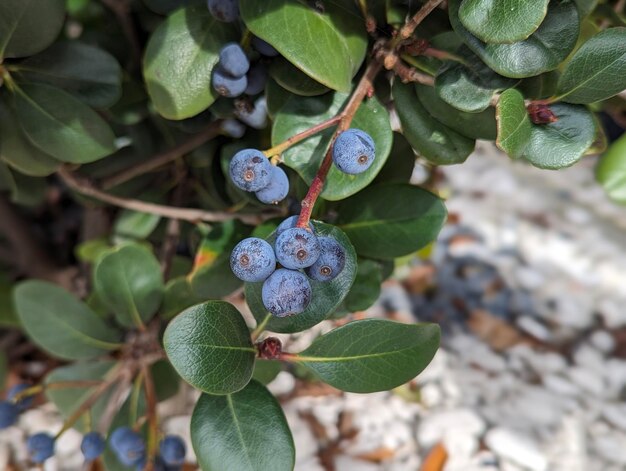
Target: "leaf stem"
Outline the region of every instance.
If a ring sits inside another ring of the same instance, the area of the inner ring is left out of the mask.
[[[96,386],[102,384],[103,380],[83,380],[79,381],[62,381],[35,385],[21,391],[13,397],[12,402],[16,403],[27,397],[36,395],[44,391],[61,389],[78,388],[84,388]]]
[[[142,365],[143,378],[145,387],[145,395],[147,403],[148,427],[148,441],[147,445],[148,461],[146,468],[146,471],[152,471],[154,464],[154,458],[155,458],[158,446],[158,426],[157,405],[157,401],[154,383],[152,375],[148,365]]]
[[[264,330],[271,319],[272,316],[269,312],[264,318],[256,327],[251,333],[251,338],[252,342],[255,342]]]
[[[318,124],[304,131],[294,135],[279,144],[268,149],[263,152],[268,158],[281,154],[286,150],[297,143],[319,132],[335,125],[342,119],[341,115],[337,115]]]
[[[438,6],[444,1],[442,0],[428,0],[415,14],[415,15],[406,22],[392,42],[392,46],[397,46],[402,41],[409,38],[422,21]]]

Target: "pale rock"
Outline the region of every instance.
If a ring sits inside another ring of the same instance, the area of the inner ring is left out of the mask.
[[[574,366],[569,369],[567,373],[572,381],[582,389],[591,393],[596,396],[604,396],[605,390],[605,386],[603,378],[598,370],[594,370],[584,367]]]
[[[534,318],[528,315],[524,315],[517,318],[516,323],[520,329],[535,338],[547,342],[552,338],[552,334],[550,330],[543,324]]]
[[[521,435],[509,429],[498,427],[488,431],[485,437],[485,443],[494,453],[518,465],[533,471],[546,471],[548,468],[548,463],[546,457],[535,443],[529,437]]]
[[[610,297],[605,297],[599,301],[598,310],[606,325],[610,329],[615,329],[626,325],[626,312],[624,309],[624,300],[611,299]],[[622,286],[623,284],[623,271],[622,273]]]
[[[302,461],[297,461],[297,471],[325,471],[325,469],[320,462],[318,456],[311,456]]]
[[[545,276],[537,270],[525,265],[516,267],[514,274],[520,286],[528,291],[534,291],[538,289],[543,286],[546,281]]]
[[[603,369],[605,361],[603,356],[598,350],[586,344],[581,346],[574,352],[573,357],[574,362],[580,366],[585,367],[592,370],[600,371]]]
[[[380,467],[376,464],[361,460],[343,454],[339,455],[335,458],[335,463],[336,471],[380,471]]]
[[[594,446],[594,450],[603,458],[612,463],[618,464],[622,466],[626,466],[626,435],[619,432],[614,432],[592,437],[592,442]]]
[[[608,404],[603,407],[602,412],[603,417],[610,423],[616,427],[620,428],[621,430],[626,431],[626,404],[621,403],[619,404]]]
[[[416,379],[417,384],[424,384],[431,381],[436,381],[442,378],[449,368],[448,363],[448,353],[443,348],[439,348],[432,360]]]
[[[293,436],[296,450],[296,462],[305,461],[318,452],[318,444],[316,439],[312,432],[306,423],[297,415],[297,411],[290,408],[285,408],[284,410],[286,418]]]
[[[605,379],[608,386],[607,389],[607,397],[619,398],[626,386],[626,361],[615,358],[611,358],[606,361],[602,370]]]
[[[419,425],[417,433],[418,443],[424,448],[430,448],[443,439],[448,434],[455,434],[468,435],[473,437],[477,437],[483,433],[485,429],[485,421],[473,411],[469,409],[459,409],[434,413],[425,417]]]
[[[555,374],[548,374],[543,377],[543,383],[547,389],[556,393],[560,395],[572,396],[576,396],[580,393],[580,389],[575,384],[559,375]]]
[[[290,372],[282,371],[266,386],[273,394],[277,396],[289,394],[293,390],[295,386],[295,380],[294,376]]]
[[[590,337],[590,341],[593,346],[600,351],[606,354],[612,352],[615,347],[615,340],[613,336],[608,332],[603,330],[599,330],[594,332]]]
[[[429,408],[433,408],[438,406],[442,403],[443,399],[443,394],[438,384],[432,383],[426,383],[420,390],[420,398],[421,402],[425,407]]]

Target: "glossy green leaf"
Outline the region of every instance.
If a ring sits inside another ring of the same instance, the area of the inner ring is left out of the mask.
[[[433,118],[424,107],[418,98],[413,84],[403,84],[399,81],[395,81],[392,89],[396,110],[402,126],[403,133],[411,145],[421,156],[438,165],[444,165],[460,163],[466,160],[474,148],[474,140],[460,134]]]
[[[20,172],[30,176],[47,176],[54,172],[59,166],[60,162],[37,148],[26,138],[19,126],[14,115],[3,100],[0,100],[0,157],[13,168]]]
[[[465,28],[484,42],[491,43],[512,43],[526,39],[539,27],[547,13],[549,0],[464,0],[461,4],[459,12],[459,18]]]
[[[556,94],[557,87],[557,83],[559,79],[559,73],[556,71],[552,71],[522,80],[517,87],[527,99],[537,100],[546,99],[551,97]]]
[[[376,177],[373,184],[388,182],[407,183],[410,181],[415,165],[416,155],[406,138],[398,132],[394,132],[393,137],[393,145],[388,158],[385,164]]]
[[[345,308],[351,312],[355,312],[364,310],[368,308],[378,299],[381,290],[382,276],[381,265],[375,261],[361,258],[358,262],[358,269],[355,281],[344,301]]]
[[[323,381],[339,389],[350,392],[367,393],[392,389],[414,378],[429,364],[439,347],[440,335],[439,325],[433,324],[403,324],[386,320],[369,319],[349,323],[317,338],[308,348],[296,356],[294,360],[311,370]]]
[[[256,351],[252,344],[247,326],[241,315],[233,305],[220,301],[209,301],[187,309],[174,318],[167,327],[163,339],[165,350],[171,363],[183,379],[196,388],[211,394],[227,394],[238,391],[248,383],[252,375]]]
[[[578,8],[580,17],[583,18],[590,14],[594,10],[598,3],[598,0],[575,0]]]
[[[470,113],[461,111],[451,106],[439,97],[434,87],[424,85],[416,84],[416,89],[418,98],[423,106],[429,114],[441,123],[449,127],[460,134],[472,139],[479,139],[494,140],[496,137],[496,126],[495,113],[493,108],[488,108],[481,112],[475,113]]]
[[[616,141],[612,143],[607,152],[601,158],[596,169],[596,178],[606,191],[610,198],[622,204],[626,204],[626,133]]]
[[[211,105],[218,96],[211,85],[212,71],[219,59],[219,52],[225,43],[238,40],[237,32],[233,25],[216,20],[210,14],[205,3],[177,10],[166,19],[153,33],[146,48],[143,71],[148,93],[158,112],[165,118],[179,120],[193,116],[203,111]]]
[[[159,360],[151,365],[150,369],[155,385],[155,391],[158,401],[164,401],[176,395],[180,387],[180,377],[176,371],[168,360]]]
[[[94,362],[76,362],[69,365],[56,368],[49,373],[44,380],[44,384],[74,381],[102,381],[110,375],[118,363],[113,360]],[[54,404],[64,418],[69,418],[94,391],[98,384],[91,386],[76,387],[55,389],[49,388],[45,390],[46,398]],[[97,423],[110,400],[112,389],[109,389],[96,401],[90,410],[91,419],[93,423]],[[76,423],[75,428],[82,432],[90,429],[84,421],[80,420]]]
[[[292,93],[303,96],[315,96],[323,94],[329,91],[330,89],[311,78],[288,61],[282,58],[274,59],[269,69],[270,76],[283,88]]]
[[[160,316],[164,319],[170,319],[183,310],[201,301],[202,299],[194,294],[190,284],[186,277],[183,276],[169,280],[165,287],[163,302],[161,307]]]
[[[273,381],[282,369],[282,365],[280,361],[276,360],[270,360],[256,359],[252,378],[262,384],[266,385]]]
[[[19,80],[29,81],[48,84],[64,90],[90,106],[105,108],[115,103],[121,97],[121,69],[115,58],[107,52],[96,47],[76,41],[63,41],[55,44],[38,55],[28,58],[17,67]]]
[[[558,121],[543,125],[533,125],[529,143],[524,152],[524,157],[534,165],[541,168],[552,169],[558,169],[572,165],[580,159],[595,140],[596,133],[593,115],[585,106],[557,103],[550,106]]]
[[[166,15],[183,6],[193,3],[198,3],[197,0],[143,0],[147,7],[153,11],[160,14]]]
[[[113,226],[113,230],[115,237],[115,242],[118,243],[131,240],[139,240],[147,238],[156,228],[161,220],[160,216],[153,214],[124,209],[120,212],[116,218]],[[146,197],[141,200],[147,201]]]
[[[65,0],[1,0],[0,5],[0,63],[3,57],[9,58],[29,56],[41,51],[51,44],[59,33],[64,23],[65,11]]]
[[[338,200],[343,199],[361,190],[369,184],[384,165],[391,149],[393,135],[390,126],[388,113],[376,98],[370,98],[361,105],[352,122],[350,127],[361,129],[371,135],[376,145],[376,157],[371,167],[366,171],[358,175],[348,175],[331,166],[322,195],[326,200]],[[277,113],[274,122],[272,132],[272,143],[276,145],[290,137],[336,115],[341,109],[348,98],[345,94],[336,93],[314,97],[304,98],[292,95]],[[283,153],[284,163],[294,169],[309,184],[314,178],[325,155],[335,128],[330,128],[311,137],[292,147]]]
[[[364,57],[367,40],[364,24],[358,16],[350,16],[350,10],[354,10],[354,5],[342,0],[338,6],[329,6],[333,14],[319,12],[311,5],[305,2],[286,0],[248,0],[240,4],[242,18],[251,32],[269,43],[279,51],[282,56],[316,81],[332,89],[348,93],[351,86],[351,79]],[[341,7],[345,10],[341,17],[334,11]],[[360,22],[360,27],[356,26],[356,21]]]
[[[314,221],[315,233],[319,236],[332,236],[346,250],[346,261],[343,271],[332,281],[324,282],[309,280],[312,290],[312,298],[308,307],[300,314],[283,318],[271,317],[266,329],[273,332],[290,333],[303,331],[317,324],[328,317],[343,301],[354,281],[357,270],[357,259],[351,242],[341,230],[334,226]],[[263,304],[261,295],[263,283],[245,283],[245,296],[249,307],[258,323],[262,322],[268,314]],[[272,244],[276,238],[274,232],[267,240]]]
[[[561,100],[572,103],[590,103],[606,99],[626,89],[626,26],[602,31],[584,43],[576,52],[566,65],[559,80],[557,92]]]
[[[520,78],[533,76],[556,68],[569,54],[575,46],[579,32],[579,18],[577,8],[573,1],[551,2],[546,17],[537,30],[525,40],[507,44],[484,43],[465,28],[459,19],[459,10],[462,0],[449,0],[448,7],[450,21],[455,31],[462,37],[464,42],[490,67],[496,72],[506,77]]]
[[[497,146],[513,158],[517,158],[521,156],[529,143],[532,131],[532,125],[529,118],[524,101],[524,98],[520,92],[514,89],[509,89],[502,93],[497,104],[497,108],[498,136],[496,142]]]
[[[143,246],[132,244],[113,249],[102,257],[94,267],[94,287],[98,295],[114,314],[117,322],[126,327],[137,327],[150,320],[160,305],[162,299],[164,287],[160,264],[152,253]]]
[[[202,395],[198,401],[192,415],[191,424],[191,440],[201,469],[208,471],[293,471],[295,462],[295,449],[293,439],[280,404],[264,386],[253,380],[239,392],[224,396]]]
[[[21,283],[15,288],[14,295],[15,307],[21,323],[29,336],[33,341],[54,356],[65,359],[79,359],[92,358],[120,347],[120,335],[114,330],[105,324],[103,320],[83,303],[61,288],[48,282],[30,280]]]
[[[26,136],[36,147],[63,162],[86,163],[94,161],[113,153],[116,149],[114,141],[115,137],[109,125],[93,110],[71,95],[59,89],[43,84],[22,84],[16,91],[13,97],[19,123]]]
[[[437,237],[447,217],[446,209],[441,199],[429,192],[409,184],[383,184],[371,187],[340,205],[337,211],[339,215],[337,222],[338,227],[343,230],[352,242],[359,255],[380,259],[391,259],[412,253],[422,248]]]
[[[282,107],[290,98],[292,94],[281,86],[273,79],[269,78],[266,86],[265,93],[267,103],[268,115],[273,119]]]

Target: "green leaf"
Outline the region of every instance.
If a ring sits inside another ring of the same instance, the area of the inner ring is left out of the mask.
[[[104,323],[102,319],[83,303],[61,288],[48,282],[31,280],[20,283],[15,289],[14,294],[15,307],[21,323],[31,339],[37,344],[53,355],[65,359],[78,359],[91,358],[119,348],[119,334]]]
[[[460,134],[441,123],[432,117],[423,106],[418,98],[413,84],[402,84],[398,79],[394,84],[392,90],[397,113],[401,123],[404,135],[415,150],[422,156],[435,164],[444,165],[460,163],[465,161],[474,148],[474,141]]]
[[[131,240],[139,240],[147,238],[157,227],[161,219],[158,215],[125,209],[120,212],[115,220],[113,230],[115,237],[115,241],[118,243]],[[146,197],[141,199],[147,201]]]
[[[421,103],[429,114],[441,123],[449,127],[455,131],[471,139],[479,139],[494,140],[496,137],[496,127],[495,112],[492,108],[488,108],[481,112],[477,113],[471,113],[460,111],[447,103],[439,97],[434,87],[424,85],[416,84],[417,95]]]
[[[608,150],[601,158],[596,169],[596,178],[606,191],[610,198],[622,204],[626,204],[626,133],[610,146]]]
[[[412,253],[422,248],[436,238],[446,219],[447,213],[442,200],[431,193],[408,184],[384,184],[371,187],[358,195],[342,203],[337,210],[339,217],[336,223],[350,239],[359,255],[380,259],[391,259]]]
[[[164,285],[160,265],[152,253],[144,247],[136,244],[130,244],[113,249],[100,258],[94,269],[94,288],[100,298],[109,308],[113,312],[118,323],[126,327],[137,327],[150,320],[159,307],[163,296]]]
[[[293,439],[283,412],[278,402],[265,387],[253,380],[242,391],[224,396],[202,395],[196,404],[191,421],[191,440],[201,469],[213,471],[293,471],[295,462],[295,449]]]
[[[556,71],[552,71],[522,80],[517,86],[517,87],[523,94],[526,98],[536,100],[548,99],[549,98],[556,94],[557,84],[559,77],[559,73]]]
[[[64,0],[1,0],[0,5],[0,63],[3,58],[25,57],[41,51],[51,44],[59,33],[64,23],[65,11]]]
[[[335,226],[313,221],[315,232],[318,236],[332,236],[346,251],[346,261],[343,271],[333,280],[326,282],[321,282],[314,280],[309,280],[312,290],[312,299],[306,310],[297,315],[280,318],[272,316],[267,326],[267,330],[275,332],[288,333],[303,331],[317,324],[328,317],[343,301],[354,281],[357,269],[356,255],[350,241],[342,231]],[[261,295],[263,283],[245,283],[245,296],[249,307],[258,323],[263,322],[268,313],[263,304]],[[275,240],[275,234],[274,233],[267,239],[272,245]]]
[[[393,145],[388,158],[385,164],[376,177],[373,184],[386,182],[407,183],[410,181],[415,166],[416,156],[414,151],[404,136],[397,132],[393,132]]]
[[[549,169],[557,169],[569,166],[578,161],[595,140],[596,133],[593,115],[586,107],[582,106],[563,103],[556,103],[549,107],[559,120],[555,122],[543,125],[533,125],[529,143],[524,152],[524,157],[536,167]]]
[[[154,380],[156,397],[158,401],[164,401],[176,395],[180,388],[180,377],[168,360],[159,360],[151,365],[150,369]]]
[[[160,316],[166,320],[170,319],[183,310],[201,301],[203,299],[197,296],[196,296],[192,289],[190,284],[186,277],[183,276],[169,280],[165,287],[163,302],[161,307]]]
[[[54,172],[60,165],[59,161],[51,157],[31,144],[23,133],[18,124],[14,115],[9,109],[5,102],[0,99],[0,157],[13,168],[20,172],[30,176],[47,176]]]
[[[532,131],[532,125],[529,118],[524,101],[524,98],[520,92],[514,89],[509,89],[502,93],[497,104],[496,110],[496,114],[498,126],[498,136],[496,142],[497,146],[513,158],[517,158],[521,156],[529,143]]]
[[[76,41],[64,41],[55,44],[38,55],[28,58],[17,66],[19,80],[43,83],[62,89],[87,104],[99,108],[105,108],[115,103],[121,97],[121,69],[115,58],[107,52],[96,47]]]
[[[165,331],[163,342],[168,357],[174,367],[183,379],[193,386],[210,394],[227,394],[238,391],[248,383],[252,375],[256,351],[251,341],[248,328],[239,311],[231,304],[220,301],[209,301],[187,309],[172,320]]]
[[[327,93],[330,89],[316,81],[307,75],[283,58],[278,58],[273,60],[269,70],[270,76],[283,88],[292,93],[303,96],[315,96]]]
[[[525,40],[507,44],[485,43],[475,36],[464,27],[459,18],[459,10],[462,0],[449,0],[448,7],[450,21],[455,31],[462,37],[464,42],[490,67],[496,72],[506,77],[519,78],[533,76],[556,68],[565,59],[575,46],[579,32],[579,18],[576,6],[573,1],[551,2],[546,17],[537,30]]]
[[[459,12],[459,18],[465,28],[484,42],[491,43],[512,43],[526,39],[540,26],[547,12],[549,0],[463,0]]]
[[[626,89],[626,27],[607,29],[595,35],[581,46],[566,65],[559,80],[557,92],[561,100],[572,103],[590,103],[606,99]]]
[[[328,200],[338,200],[343,199],[363,189],[369,184],[384,165],[391,149],[393,136],[389,122],[389,114],[376,98],[370,98],[359,107],[350,127],[364,130],[373,138],[376,148],[376,157],[371,167],[366,171],[358,175],[349,175],[332,166],[330,170],[321,196]],[[272,144],[276,145],[290,137],[336,115],[343,107],[348,98],[345,94],[336,93],[315,97],[304,98],[293,95],[280,109],[276,115],[272,131]],[[334,132],[334,128],[330,128],[311,137],[292,147],[283,153],[284,163],[293,168],[309,185],[315,176],[330,144],[330,140]]]
[[[16,89],[13,99],[20,125],[25,134],[34,145],[62,162],[81,163],[92,162],[110,154],[116,150],[114,141],[115,137],[109,125],[93,110],[65,91],[44,84],[24,84]]]
[[[315,373],[323,381],[339,389],[351,392],[368,393],[392,389],[414,378],[429,364],[439,347],[440,335],[439,325],[433,324],[403,324],[386,320],[368,319],[349,323],[317,338],[310,347],[292,358]]]
[[[22,329],[13,304],[13,292],[14,282],[4,273],[0,273],[0,328]]]
[[[355,21],[361,22],[358,16],[349,17],[349,11],[342,11],[341,15],[337,13],[338,9],[354,10],[354,6],[342,0],[342,5],[330,5],[329,12],[321,13],[305,2],[285,0],[248,0],[240,4],[242,18],[251,32],[269,43],[279,51],[282,56],[316,81],[332,89],[348,93],[351,87],[351,80],[364,57],[367,38],[363,22],[360,27],[355,27]]]
[[[144,2],[148,8],[157,13],[166,15],[179,8],[184,5],[186,6],[191,3],[197,2],[197,0],[144,0]]]
[[[345,299],[344,304],[346,308],[351,312],[355,312],[364,310],[368,308],[378,299],[381,290],[382,276],[381,264],[372,260],[364,259],[360,259],[358,263],[358,269],[355,281]]]
[[[153,33],[146,48],[143,71],[148,93],[157,111],[165,118],[179,120],[196,115],[210,106],[218,96],[211,85],[212,71],[219,59],[219,51],[225,43],[238,40],[236,29],[230,24],[221,22],[213,18],[204,3],[177,10],[166,19]]]
[[[44,380],[44,384],[73,381],[102,381],[111,373],[118,363],[114,359],[95,362],[77,362],[69,365],[56,368],[49,373]],[[64,418],[69,418],[94,391],[98,385],[84,387],[76,387],[55,389],[49,388],[45,390],[46,398],[55,405]],[[93,405],[90,410],[91,421],[96,424],[110,401],[112,389],[108,389]],[[74,427],[83,433],[91,428],[83,421],[79,420]]]
[[[288,101],[292,94],[281,86],[273,79],[269,77],[265,90],[265,94],[267,102],[268,114],[273,120],[283,105]]]
[[[594,10],[598,3],[598,0],[575,0],[578,8],[580,17],[583,18],[590,14]]]
[[[282,365],[280,361],[272,360],[256,359],[252,378],[262,384],[266,385],[275,379],[278,374],[282,369]]]
[[[6,354],[4,351],[0,351],[0,388],[4,389],[7,375],[8,374],[7,359]]]

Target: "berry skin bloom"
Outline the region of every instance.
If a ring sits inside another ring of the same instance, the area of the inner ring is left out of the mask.
[[[332,237],[323,236],[318,238],[321,248],[321,255],[312,266],[305,269],[306,274],[312,279],[319,281],[329,281],[335,278],[343,269],[345,265],[345,251],[341,245]]]
[[[8,401],[0,401],[0,430],[7,428],[15,424],[19,416],[20,411],[18,406]]]
[[[159,448],[162,459],[166,465],[181,465],[185,462],[186,448],[185,443],[180,437],[173,435],[167,435],[160,443]]]
[[[372,164],[375,158],[375,144],[370,135],[359,129],[349,129],[339,134],[333,146],[333,161],[338,169],[345,173],[354,175],[366,171]]]
[[[262,289],[262,300],[265,307],[269,312],[278,317],[284,317],[303,312],[307,307],[311,300],[312,290],[309,282],[305,275],[297,271],[282,268],[275,271],[264,283]]]
[[[245,53],[239,44],[232,42],[222,47],[219,54],[219,64],[223,71],[232,77],[237,78],[244,76],[248,71],[250,67],[249,61]]]
[[[276,229],[276,236],[279,236],[283,232],[288,229],[295,228],[298,220],[298,215],[294,215],[287,218],[280,223]],[[315,232],[313,226],[309,221],[309,228],[311,232]]]
[[[252,282],[259,282],[263,281],[273,273],[276,267],[276,260],[274,251],[269,243],[262,239],[258,238],[247,238],[238,243],[232,251],[230,259],[231,268],[234,274],[243,281]]]
[[[229,171],[231,179],[236,186],[241,189],[248,192],[261,190],[270,184],[272,171],[272,166],[263,153],[255,149],[245,149],[236,153],[230,163]]]
[[[244,93],[247,86],[247,79],[245,75],[241,77],[232,77],[225,72],[220,66],[219,66],[214,69],[212,82],[213,88],[222,96],[230,98],[236,97]]]
[[[92,461],[99,457],[103,453],[105,449],[106,443],[102,435],[96,432],[91,432],[84,435],[81,445],[81,450],[84,456],[87,461]]]
[[[239,6],[238,4],[239,0],[208,0],[207,3],[208,9],[212,16],[216,19],[223,22],[233,22],[237,20],[239,16]]]
[[[259,53],[268,57],[275,57],[279,55],[279,52],[275,48],[265,41],[258,37],[254,36],[251,41],[252,45]]]
[[[260,190],[255,193],[258,199],[262,202],[268,204],[276,204],[284,199],[287,195],[289,191],[289,181],[285,172],[280,168],[276,166],[272,166],[272,172],[270,184],[266,187]]]
[[[146,446],[143,438],[138,433],[127,427],[122,427],[115,430],[112,434],[110,438],[111,447],[120,462],[126,466],[134,466],[140,463],[145,457]]]
[[[260,93],[264,90],[267,80],[267,71],[264,65],[259,62],[251,67],[247,75],[248,85],[245,91],[246,94],[251,95],[256,95]]]
[[[321,250],[319,242],[316,236],[306,229],[297,227],[286,230],[279,235],[275,243],[275,251],[278,262],[286,268],[293,269],[305,268],[312,265],[320,257]]]
[[[7,400],[11,401],[20,393],[30,387],[30,385],[25,383],[19,383],[14,386],[8,391],[7,396]],[[24,397],[15,404],[21,412],[31,407],[34,401],[34,396],[27,396],[29,397]]]
[[[42,432],[31,436],[27,439],[26,445],[29,457],[32,462],[38,464],[42,463],[53,456],[55,440],[51,435]]]

